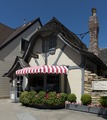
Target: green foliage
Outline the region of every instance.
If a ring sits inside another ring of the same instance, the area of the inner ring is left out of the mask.
[[[32,103],[32,101],[36,94],[37,94],[36,91],[32,91],[28,92],[29,91],[25,91],[21,93],[20,98],[20,102],[23,104],[27,105],[31,105]]]
[[[67,94],[65,93],[60,93],[60,97],[62,102],[65,102],[67,99]]]
[[[107,97],[100,97],[100,102],[102,106],[107,107]]]
[[[49,105],[53,105],[57,103],[59,101],[55,99],[57,98],[57,96],[56,92],[49,92],[46,97],[45,99],[45,103]]]
[[[91,103],[92,100],[91,95],[85,93],[85,95],[84,93],[81,97],[81,100],[83,105],[87,105]]]
[[[68,101],[72,102],[76,102],[77,97],[76,96],[75,94],[68,94],[67,99]]]
[[[32,103],[35,104],[44,104],[45,100],[44,100],[46,93],[45,91],[41,91],[33,98]]]
[[[50,105],[48,106],[55,105],[59,105],[64,104],[67,99],[67,94],[65,93],[61,93],[51,92],[47,93],[44,91],[40,91],[38,94],[34,91],[29,92],[25,91],[23,93],[22,91],[20,98],[20,102],[25,105]]]
[[[28,91],[25,91],[21,93],[20,98],[20,102],[23,104],[27,104],[27,97],[29,93]]]

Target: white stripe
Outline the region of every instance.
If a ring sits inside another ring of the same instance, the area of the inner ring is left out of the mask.
[[[31,73],[35,74],[33,73],[40,73],[41,70],[41,73],[45,73],[46,70],[46,74],[47,73],[52,73],[52,69],[54,74],[55,73],[56,73],[57,68],[58,69],[58,73],[64,73],[65,75],[68,71],[68,68],[65,66],[54,66],[48,65],[50,66],[45,65],[43,66],[29,67],[17,70],[16,71],[16,75],[30,74],[28,73],[33,74]],[[36,72],[36,71],[37,71],[38,72]],[[49,71],[50,71],[51,72],[49,72]],[[62,71],[63,72],[61,72],[61,71]]]
[[[52,66],[49,65],[49,67],[48,65],[50,73],[52,73]]]
[[[58,73],[62,72],[61,71],[59,66],[56,66],[57,70],[58,68]]]
[[[48,73],[48,68],[45,64],[44,68],[44,72],[43,73],[45,73],[45,72]]]
[[[66,75],[68,73],[68,69],[65,65],[64,67],[66,71]]]
[[[53,69],[54,67],[54,73],[56,73],[56,66],[52,66]]]
[[[60,66],[62,70],[62,73],[66,73],[64,71],[64,66]]]

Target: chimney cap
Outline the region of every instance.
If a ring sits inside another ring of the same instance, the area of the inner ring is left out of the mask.
[[[92,8],[91,10],[92,12],[92,16],[95,16],[96,14],[96,10],[97,12],[96,8]]]

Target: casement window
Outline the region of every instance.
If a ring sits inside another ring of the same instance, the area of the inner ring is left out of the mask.
[[[20,48],[22,53],[25,52],[28,46],[29,42],[27,40],[23,39],[21,39]]]
[[[42,43],[42,47],[43,53],[48,53],[48,52],[52,54],[55,52],[56,46],[56,37],[54,36],[50,36],[43,38]]]

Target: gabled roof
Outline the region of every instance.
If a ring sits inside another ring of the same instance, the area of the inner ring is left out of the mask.
[[[14,74],[14,72],[18,69],[26,67],[29,67],[29,64],[28,64],[24,61],[23,60],[21,57],[17,56],[14,62],[14,63],[8,72],[3,75],[3,77],[12,77],[12,74]]]
[[[30,54],[30,53],[32,50],[33,46],[35,42],[34,36],[35,37],[36,39],[37,36],[44,32],[49,32],[47,31],[52,32],[54,32],[59,34],[59,33],[63,35],[68,41],[68,42],[74,46],[84,50],[88,50],[86,46],[74,33],[69,30],[61,23],[54,17],[50,20],[50,21],[41,28],[35,33],[35,35],[31,37],[30,42],[31,40],[31,43],[24,55],[23,57],[25,61],[26,60]]]
[[[31,41],[30,39],[31,44],[29,44],[29,46],[27,50],[23,56],[23,59],[26,61],[28,58],[31,52],[35,42],[35,39],[34,38],[38,37],[40,34],[47,31],[47,32],[50,31],[55,32],[62,36],[62,37],[67,44],[71,47],[72,47],[79,52],[84,55],[91,60],[97,64],[101,66],[105,69],[107,69],[106,65],[104,64],[102,60],[97,57],[97,56],[90,52],[88,50],[86,46],[74,33],[69,30],[54,17],[52,20],[51,20],[40,29],[37,31],[35,35],[31,37]]]
[[[5,41],[15,30],[1,23],[0,24],[0,47]]]
[[[13,40],[21,34],[30,27],[38,21],[39,21],[39,22],[41,25],[42,27],[42,24],[40,20],[40,18],[38,18],[20,27],[17,28],[17,30],[16,28],[12,34],[9,34],[11,35],[7,37],[7,40],[6,38],[2,44],[0,44],[0,50],[3,48]],[[6,32],[6,34],[7,34],[7,33]]]
[[[42,27],[39,31],[54,31],[60,33],[73,44],[82,49],[88,50],[87,49],[86,45],[82,42],[81,41],[75,34],[68,29],[54,17],[49,21],[49,22]]]

